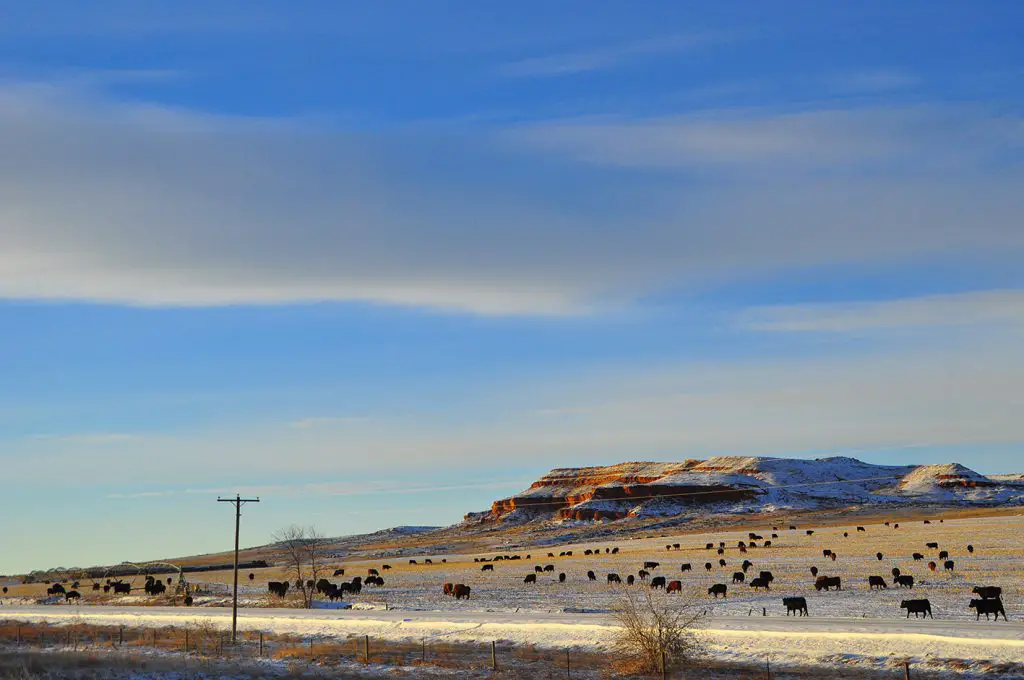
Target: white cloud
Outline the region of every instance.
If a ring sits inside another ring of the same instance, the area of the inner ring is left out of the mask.
[[[361,301],[465,310],[483,314],[579,314],[632,300],[663,288],[683,289],[804,267],[849,263],[920,263],[951,254],[985,260],[986,265],[1010,267],[1024,250],[1020,169],[1011,166],[990,167],[991,157],[1022,140],[1013,121],[994,121],[971,111],[912,111],[812,112],[789,116],[739,116],[721,123],[706,118],[604,123],[571,122],[506,130],[417,128],[379,132],[335,130],[317,122],[221,118],[162,108],[85,101],[43,86],[0,89],[0,279],[0,298],[84,300],[139,305],[214,305],[336,301]],[[665,172],[652,183],[646,173]]]
[[[611,68],[639,59],[694,50],[717,45],[728,40],[724,34],[711,32],[689,33],[650,38],[597,49],[560,53],[524,59],[504,65],[500,70],[501,74],[514,77],[546,77],[561,76]]]
[[[749,330],[787,332],[842,332],[918,326],[969,326],[987,324],[1024,324],[1024,290],[996,290],[881,301],[773,306],[748,309],[739,316],[739,324]]]

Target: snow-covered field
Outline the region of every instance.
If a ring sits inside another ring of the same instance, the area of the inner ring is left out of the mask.
[[[347,579],[388,562],[385,588],[365,588],[355,601],[360,611],[268,609],[264,583],[243,586],[243,628],[332,637],[364,634],[391,640],[431,638],[464,641],[506,640],[555,647],[602,647],[607,641],[612,623],[609,614],[626,586],[609,586],[607,573],[636,574],[645,560],[661,562],[653,574],[683,581],[684,595],[657,595],[666,601],[697,600],[708,612],[705,635],[710,654],[719,659],[748,662],[774,655],[774,663],[824,665],[844,663],[881,667],[903,657],[979,672],[991,664],[1019,664],[1024,673],[1024,625],[1020,621],[1024,579],[1024,516],[988,517],[910,522],[895,516],[899,529],[880,524],[827,528],[780,526],[772,547],[739,552],[736,542],[749,540],[745,531],[629,540],[603,544],[493,550],[488,554],[517,553],[530,560],[494,562],[494,572],[482,572],[473,555],[435,555],[431,566],[396,559],[343,561]],[[8,602],[0,616],[30,620],[74,620],[131,625],[174,625],[204,617],[226,626],[231,612],[215,608],[20,606]],[[973,585],[1000,585],[1010,622],[976,621],[968,605]],[[775,577],[771,592],[756,592],[746,585],[733,585],[731,577],[745,558],[754,563],[747,576],[769,569]],[[907,620],[898,603],[905,598],[929,598],[936,620]],[[793,595],[807,597],[811,616],[800,620],[786,617],[780,598]],[[815,592],[809,568],[814,565],[825,575],[842,577],[843,591]],[[470,601],[457,601],[441,594],[444,582],[465,583],[474,589]],[[891,587],[893,566],[916,578],[913,591]],[[935,550],[924,545],[933,541],[955,561],[953,572],[945,572]],[[525,585],[522,578],[542,564],[554,564],[554,571],[537,575],[537,584]],[[728,583],[729,598],[709,599],[706,589],[714,583]],[[718,566],[719,554],[705,549],[706,542],[726,541],[725,567]],[[885,591],[869,591],[867,577],[881,575],[891,586]],[[756,531],[768,539],[773,529],[769,519]],[[826,547],[839,554],[836,561],[821,556]],[[601,548],[601,555],[583,556],[583,550]],[[620,547],[619,555],[605,554],[604,547]],[[546,557],[570,549],[573,557]],[[924,553],[924,561],[911,560],[912,552]],[[691,563],[693,571],[682,573],[680,564]],[[595,571],[598,581],[588,581],[587,570]],[[680,550],[665,551],[671,543],[680,543]],[[930,560],[939,563],[935,573],[927,567]],[[566,583],[556,581],[560,571],[567,575]],[[260,580],[276,577],[270,569]]]

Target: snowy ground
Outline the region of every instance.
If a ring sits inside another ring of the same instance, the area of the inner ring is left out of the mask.
[[[472,555],[435,555],[432,567],[402,559],[344,561],[347,579],[389,562],[385,588],[365,588],[355,603],[365,611],[246,609],[239,618],[243,628],[339,638],[356,634],[392,640],[429,638],[472,641],[507,640],[553,647],[600,647],[606,643],[611,623],[608,613],[621,597],[621,588],[607,585],[606,573],[635,574],[647,559],[662,563],[652,573],[683,581],[684,596],[663,596],[699,601],[709,614],[705,636],[712,656],[728,661],[757,662],[772,654],[778,664],[883,666],[908,656],[924,664],[983,672],[987,664],[1019,664],[1024,674],[1024,633],[1020,604],[1024,598],[1024,516],[992,517],[909,522],[894,516],[900,529],[872,523],[858,533],[855,526],[818,529],[808,537],[803,524],[794,532],[780,525],[773,547],[738,553],[737,540],[749,540],[745,531],[659,537],[594,544],[493,550],[486,554],[516,553],[532,559],[494,563],[494,572],[482,572]],[[22,606],[6,599],[0,618],[144,625],[181,625],[204,616],[226,626],[231,612],[215,608],[89,607],[89,592],[82,606]],[[1009,622],[976,621],[968,605],[973,585],[1002,585]],[[760,570],[771,570],[776,578],[770,593],[756,592],[746,585],[733,585],[731,577],[745,558],[754,563],[747,579]],[[265,579],[279,577],[270,569],[242,588],[242,601],[253,607],[267,606]],[[936,620],[907,621],[898,604],[905,598],[929,598]],[[807,597],[811,618],[786,619],[780,598],[792,595]],[[809,566],[843,579],[842,592],[815,592]],[[444,582],[465,583],[473,588],[472,600],[460,602],[441,594]],[[916,578],[913,591],[891,587],[893,566]],[[924,547],[931,540],[949,552],[956,565],[952,573],[944,572],[936,550]],[[535,586],[521,582],[535,565],[554,564],[554,572],[539,574]],[[708,599],[707,588],[715,582],[729,584],[728,599]],[[891,586],[886,591],[870,591],[867,576],[882,575]],[[703,546],[726,541],[725,567],[718,566],[719,555]],[[756,531],[770,539],[771,519]],[[825,547],[839,554],[837,561],[821,557]],[[567,550],[575,552],[572,558],[546,557]],[[585,548],[601,548],[599,556],[583,556]],[[604,547],[619,546],[619,555],[604,554]],[[924,561],[912,561],[912,552],[924,553]],[[201,578],[224,579],[225,574],[204,574]],[[120,604],[135,604],[145,598],[131,597]],[[599,580],[588,581],[586,571],[594,570]],[[665,551],[670,543],[680,543],[681,550]],[[682,573],[680,564],[691,563],[693,571]],[[556,582],[559,571],[567,574],[566,583]],[[939,563],[935,573],[927,567],[929,560]]]

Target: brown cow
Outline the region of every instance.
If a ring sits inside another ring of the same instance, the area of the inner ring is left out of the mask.
[[[471,588],[469,586],[462,584],[456,584],[454,587],[454,595],[457,600],[465,598],[465,599],[469,599],[470,597]]]
[[[668,583],[666,592],[669,594],[676,592],[677,593],[681,593],[681,581],[677,580],[673,580]]]
[[[455,587],[453,583],[444,583],[443,588],[443,594],[446,596],[450,596],[454,595],[454,587]]]

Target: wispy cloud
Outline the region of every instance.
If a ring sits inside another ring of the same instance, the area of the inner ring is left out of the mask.
[[[29,435],[28,438],[32,440],[60,442],[74,444],[111,444],[137,441],[142,438],[141,435],[129,433],[113,432],[100,432],[94,433],[50,434],[37,434]]]
[[[782,332],[843,332],[919,326],[972,326],[984,324],[1024,323],[1024,290],[997,290],[880,301],[759,307],[743,311],[739,318],[740,326],[748,330]]]
[[[350,425],[367,422],[370,418],[363,416],[338,416],[334,417],[310,417],[294,420],[289,423],[290,427],[302,429],[325,427],[332,427]]]
[[[718,45],[733,39],[732,36],[714,32],[687,33],[650,38],[597,49],[566,52],[524,59],[504,65],[498,70],[502,75],[513,77],[554,77],[612,68],[641,59],[690,51]]]

